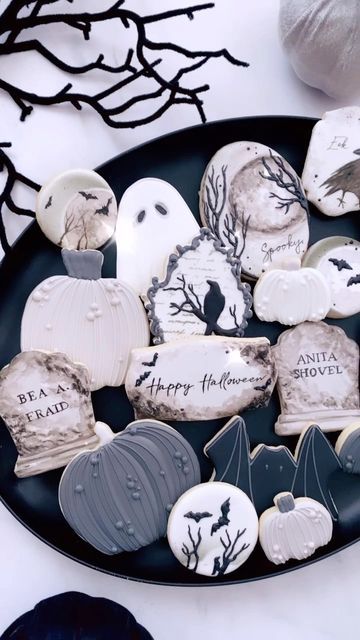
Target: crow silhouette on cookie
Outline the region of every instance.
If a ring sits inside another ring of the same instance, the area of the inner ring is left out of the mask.
[[[358,199],[360,204],[360,158],[358,158],[347,163],[332,173],[330,177],[322,183],[322,186],[328,187],[325,196],[329,196],[339,191],[342,191],[342,196],[339,200],[339,206],[343,205],[344,201],[344,197],[346,193],[353,193]],[[353,153],[360,156],[360,149],[355,149]]]

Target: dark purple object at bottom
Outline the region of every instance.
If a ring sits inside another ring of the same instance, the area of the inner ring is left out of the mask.
[[[67,592],[43,600],[36,605],[34,609],[24,614],[13,623],[3,634],[0,640],[139,640],[154,640],[148,631],[138,623],[132,614],[124,607],[108,599],[90,596],[79,592]]]

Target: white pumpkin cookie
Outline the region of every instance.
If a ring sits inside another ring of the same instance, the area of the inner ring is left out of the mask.
[[[277,321],[286,325],[295,325],[305,321],[318,321],[323,319],[327,314],[330,307],[330,291],[325,277],[315,269],[309,268],[301,268],[300,258],[290,258],[270,268],[260,277],[255,286],[253,294],[255,312],[259,319],[270,322]]]
[[[338,236],[334,236],[320,240],[310,247],[304,257],[303,266],[316,268],[324,277],[328,283],[330,289],[331,305],[327,316],[333,318],[345,318],[360,312],[360,242],[350,238]]]
[[[258,536],[258,518],[253,504],[244,492],[229,484],[221,482],[211,482],[198,485],[189,490],[180,497],[171,511],[168,524],[167,535],[170,547],[176,558],[189,570],[202,575],[217,577],[234,571],[246,561],[252,552],[256,544]]]
[[[360,106],[349,106],[337,110],[326,112],[321,120],[314,127],[312,133],[302,176],[303,183],[307,197],[320,211],[329,216],[340,216],[348,212],[360,209]]]
[[[126,284],[114,278],[101,278],[101,268],[104,255],[98,251],[70,251],[63,249],[62,253],[65,266],[68,272],[67,276],[53,276],[40,283],[29,296],[23,314],[21,329],[21,351],[40,349],[48,351],[63,351],[73,360],[85,364],[89,371],[91,380],[91,391],[106,386],[120,386],[124,381],[131,349],[136,347],[147,346],[149,342],[149,327],[145,311],[137,294]]]
[[[194,335],[219,335],[231,337],[242,337],[252,314],[250,309],[252,301],[249,284],[240,282],[241,267],[240,261],[235,258],[208,229],[202,228],[197,236],[186,246],[177,245],[177,252],[170,255],[167,267],[166,278],[161,283],[157,278],[153,278],[152,287],[148,289],[146,307],[150,321],[150,328],[156,344]]]
[[[261,516],[259,522],[259,541],[267,558],[275,564],[283,564],[290,559],[303,560],[312,555],[318,548],[327,544],[331,540],[333,527],[331,516],[325,507],[317,501],[310,498],[301,497],[294,499],[292,493],[284,492],[274,496],[275,507],[266,510]]]
[[[43,233],[54,243],[66,249],[96,249],[106,243],[114,233],[117,216],[117,204],[114,194],[105,180],[94,171],[79,169],[64,172],[56,176],[45,184],[38,194],[36,208],[36,219]]]
[[[177,244],[186,244],[194,237],[199,230],[199,226],[182,196],[172,185],[158,178],[144,178],[134,183],[124,192],[119,205],[119,215],[116,232],[117,252],[117,277],[130,285],[140,295],[146,294],[153,276],[163,277],[164,271],[168,257],[175,249]]]
[[[202,221],[241,262],[243,273],[254,280],[274,261],[288,256],[302,256],[305,252],[308,244],[309,234],[307,203],[299,177],[285,159],[272,149],[259,143],[242,141],[223,146],[211,159],[205,171],[200,188],[200,213]]]

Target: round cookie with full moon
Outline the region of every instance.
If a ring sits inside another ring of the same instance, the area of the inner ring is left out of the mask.
[[[170,514],[167,531],[169,545],[176,558],[188,569],[198,574],[215,577],[220,576],[234,571],[246,561],[252,552],[256,544],[258,536],[258,519],[256,511],[248,496],[240,489],[230,484],[222,482],[209,482],[195,486],[182,495],[175,504]]]
[[[117,205],[114,193],[106,181],[94,171],[82,169],[77,169],[64,172],[54,177],[45,184],[38,194],[36,208],[36,219],[44,235],[53,243],[63,248],[79,250],[96,249],[104,245],[114,233],[117,219]]]
[[[310,247],[303,259],[303,266],[315,268],[320,271],[327,281],[330,289],[331,299],[331,306],[327,316],[331,318],[345,318],[360,312],[360,242],[351,238],[339,236],[334,236],[320,240]]]
[[[221,148],[210,161],[205,171],[200,188],[200,213],[202,222],[227,246],[242,263],[242,270],[249,278],[256,279],[276,260],[291,256],[302,257],[307,248],[309,237],[308,212],[307,203],[299,177],[287,161],[275,151],[264,145],[253,142],[242,141],[232,143]]]

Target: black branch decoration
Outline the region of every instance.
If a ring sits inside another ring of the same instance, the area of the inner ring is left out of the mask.
[[[212,575],[224,575],[229,565],[235,561],[239,555],[249,547],[249,543],[243,543],[239,550],[236,552],[236,546],[241,537],[245,534],[246,528],[242,530],[243,531],[238,530],[235,538],[233,542],[232,542],[227,529],[225,533],[227,539],[220,538],[221,543],[224,549],[221,560],[220,562],[220,556],[216,556],[214,559],[214,565]]]
[[[212,59],[221,58],[234,66],[249,67],[248,63],[236,58],[225,48],[214,50],[191,50],[169,41],[154,41],[147,32],[148,25],[182,17],[193,21],[196,13],[214,8],[214,3],[210,2],[148,15],[139,15],[125,7],[127,0],[119,0],[101,11],[76,13],[55,11],[58,0],[11,0],[0,13],[0,55],[9,56],[31,52],[38,54],[40,60],[46,61],[55,69],[76,78],[92,72],[101,72],[109,77],[108,85],[103,91],[85,93],[77,90],[67,78],[61,80],[58,89],[52,93],[43,93],[26,90],[17,83],[9,82],[0,76],[0,90],[8,95],[19,110],[20,121],[25,122],[37,106],[67,105],[79,111],[85,107],[94,110],[102,119],[105,124],[116,129],[133,128],[155,121],[175,105],[182,104],[195,108],[202,122],[207,121],[201,96],[211,87],[206,83],[194,87],[186,81],[189,76]],[[96,58],[82,65],[62,59],[39,39],[33,37],[33,33],[51,35],[55,44],[63,37],[58,35],[60,26],[79,33],[80,41],[90,41],[93,25],[116,19],[126,29],[134,28],[135,44],[124,51],[122,65],[112,65],[106,62],[104,54],[100,52]],[[11,143],[2,143],[0,147],[1,169],[7,168],[9,176],[0,198],[0,241],[5,253],[9,250],[2,214],[4,204],[14,213],[34,217],[34,212],[14,205],[12,190],[17,180],[37,192],[40,186],[17,171],[7,154],[2,150]],[[166,74],[161,69],[161,62],[176,54],[176,70]],[[137,81],[141,77],[152,82],[151,90],[139,91]],[[138,104],[146,106],[146,115],[131,117]],[[133,89],[133,95],[128,98],[129,84]],[[74,0],[67,0],[70,5]]]
[[[0,142],[0,173],[5,171],[6,175],[3,185],[2,191],[0,194],[0,241],[5,253],[10,250],[10,246],[7,237],[4,223],[2,213],[3,206],[6,205],[11,212],[18,215],[34,218],[36,214],[32,210],[21,207],[14,202],[13,195],[13,190],[17,182],[36,193],[40,190],[40,185],[18,172],[9,156],[4,150],[11,147],[11,142]]]
[[[206,121],[201,94],[209,89],[208,83],[191,88],[183,82],[187,75],[205,65],[210,59],[222,58],[233,65],[247,67],[248,63],[237,59],[225,48],[217,50],[191,50],[171,42],[152,40],[147,33],[147,25],[183,16],[192,21],[198,12],[213,8],[215,3],[205,3],[174,10],[142,16],[124,7],[126,0],[119,0],[107,9],[98,12],[68,13],[41,13],[45,5],[56,4],[56,0],[12,0],[0,16],[0,37],[6,38],[0,45],[0,55],[5,55],[35,51],[57,69],[72,75],[84,74],[96,69],[117,76],[116,81],[103,91],[89,95],[74,90],[72,82],[67,82],[54,93],[42,96],[0,79],[0,88],[8,94],[20,109],[20,120],[25,121],[36,105],[51,105],[67,103],[79,111],[85,104],[95,110],[109,126],[116,128],[133,128],[154,121],[176,104],[189,104],[196,108],[202,122]],[[36,27],[56,27],[60,25],[80,31],[85,41],[90,39],[93,24],[115,19],[119,20],[125,29],[134,27],[136,34],[136,45],[127,51],[122,65],[114,66],[107,64],[102,53],[93,61],[81,66],[62,60],[37,39],[24,39]],[[149,78],[155,82],[156,88],[146,93],[140,93],[124,100],[120,91],[142,76]],[[170,78],[159,70],[160,64],[168,53],[176,53],[180,58],[177,70]],[[155,103],[147,115],[132,120],[125,115],[138,102]],[[117,105],[109,107],[107,98],[114,96]],[[157,98],[162,98],[162,103],[158,106]],[[151,59],[159,53],[162,57]],[[189,62],[183,66],[183,61]]]
[[[217,283],[209,283],[213,281],[208,281],[210,287],[209,291],[205,296],[203,306],[191,283],[187,284],[184,274],[176,278],[181,285],[177,287],[168,287],[163,289],[166,291],[181,292],[184,299],[181,303],[170,302],[170,307],[173,311],[170,315],[175,316],[181,313],[185,313],[193,315],[206,325],[204,335],[210,335],[212,334],[233,337],[238,336],[241,329],[241,323],[239,323],[237,316],[236,304],[229,306],[229,313],[234,321],[234,328],[230,329],[224,329],[218,324],[218,320],[225,305],[225,299]],[[209,309],[208,313],[205,312],[206,299],[208,295],[217,298],[214,301],[213,309]]]
[[[267,173],[261,171],[259,172],[262,178],[273,182],[281,189],[283,189],[290,195],[286,196],[281,196],[277,193],[271,192],[269,196],[271,198],[276,198],[278,202],[276,209],[284,209],[284,214],[287,214],[292,204],[297,203],[307,212],[308,210],[306,198],[301,186],[300,180],[296,174],[287,169],[282,158],[273,154],[269,148],[270,157],[277,167],[275,171],[271,168],[265,157],[262,157],[262,163]]]
[[[250,219],[250,214],[246,217],[244,209],[239,212],[237,208],[226,207],[228,196],[227,173],[227,165],[222,165],[220,174],[215,175],[215,170],[213,165],[207,176],[207,180],[205,187],[206,198],[204,205],[205,218],[208,226],[214,235],[221,240],[222,244],[230,249],[234,257],[241,261],[241,258],[245,249],[245,245]]]
[[[192,534],[190,525],[188,525],[188,534],[192,547],[191,549],[187,544],[183,543],[182,548],[182,553],[186,556],[187,560],[186,567],[196,572],[198,566],[199,560],[198,550],[202,540],[201,531],[201,527],[198,528],[197,537],[196,543]],[[190,566],[192,558],[194,559],[194,564],[191,568]]]

